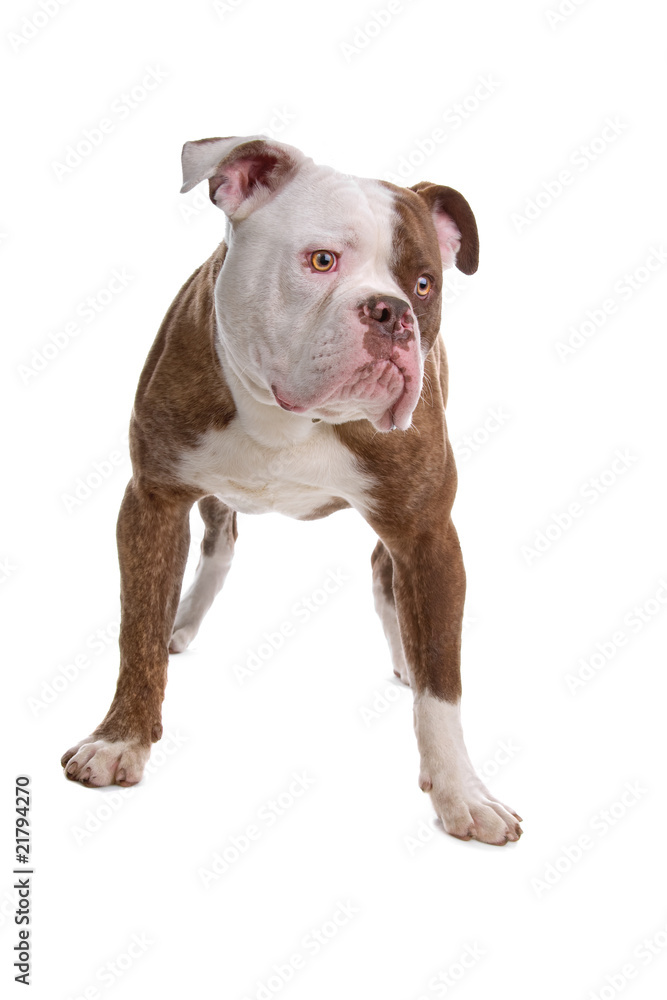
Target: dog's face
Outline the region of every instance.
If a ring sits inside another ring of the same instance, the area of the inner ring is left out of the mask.
[[[379,181],[349,176],[315,164],[292,147],[259,138],[229,138],[187,143],[183,152],[184,191],[208,177],[212,200],[228,215],[228,251],[216,283],[216,306],[223,354],[249,393],[257,400],[334,423],[366,418],[380,431],[408,427],[422,390],[423,362],[436,337],[440,321],[442,269],[456,263],[469,274],[477,266],[477,236],[474,218],[466,201],[451,189],[423,183],[411,191]]]

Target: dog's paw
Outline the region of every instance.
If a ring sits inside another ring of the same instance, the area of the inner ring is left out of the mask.
[[[476,839],[481,842],[500,846],[512,841],[517,841],[521,835],[520,818],[516,812],[496,799],[487,789],[473,768],[464,743],[458,703],[451,703],[424,693],[416,696],[414,708],[415,725],[421,760],[419,783],[423,791],[429,792],[436,811],[447,833],[462,840]]]
[[[183,653],[186,650],[197,633],[198,628],[190,625],[186,625],[174,629],[169,645],[169,652],[173,654]]]
[[[67,778],[89,787],[100,787],[116,784],[126,787],[138,783],[141,779],[145,765],[150,755],[150,747],[130,740],[111,741],[91,736],[68,750],[60,760]]]
[[[421,774],[419,787],[430,793],[433,804],[446,832],[459,839],[466,840],[474,839],[491,845],[502,846],[509,842],[518,841],[523,831],[520,825],[521,817],[513,810],[496,799],[479,780],[472,787],[452,786],[446,779],[434,782],[429,775]]]

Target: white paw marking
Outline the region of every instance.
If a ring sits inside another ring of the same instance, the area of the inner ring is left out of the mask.
[[[513,810],[495,798],[484,785],[474,770],[463,741],[459,705],[439,700],[428,694],[422,694],[415,697],[414,712],[415,728],[421,760],[419,783],[422,789],[429,792],[436,811],[447,833],[460,839],[474,839],[488,844],[503,845],[509,841],[517,841],[521,835],[520,818]]]
[[[150,748],[131,741],[110,741],[95,738],[91,736],[63,754],[62,762],[67,778],[91,787],[101,787],[114,784],[129,786],[138,783],[141,779],[145,765],[150,755]]]

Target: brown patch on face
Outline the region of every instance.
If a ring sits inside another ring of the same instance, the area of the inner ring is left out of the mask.
[[[378,334],[372,327],[363,334],[362,342],[365,352],[374,360],[367,365],[362,366],[357,373],[362,375],[370,374],[374,366],[373,362],[384,361],[393,362],[403,374],[406,384],[410,382],[411,376],[404,371],[400,364],[400,350],[408,350],[415,339],[415,333],[412,329],[403,340],[393,340],[389,337],[384,337]],[[364,323],[364,318],[360,315],[360,321]]]
[[[389,351],[381,345],[377,344],[374,337],[369,334],[365,334],[363,340],[364,348],[373,360],[359,367],[355,373],[357,377],[370,377],[377,367],[378,362],[382,362],[393,363],[397,369],[401,372],[406,386],[410,383],[412,377],[401,364],[401,360],[394,349]],[[381,374],[376,376],[380,378]]]
[[[391,271],[410,304],[419,324],[421,342],[426,352],[430,350],[436,339],[440,327],[441,309],[442,264],[436,232],[428,207],[420,196],[409,190],[383,181],[382,184],[394,193],[394,205],[396,218],[393,235],[393,253],[390,265]],[[416,294],[415,287],[417,280],[424,273],[432,279],[432,289],[424,299]]]
[[[388,347],[407,347],[414,338],[414,322],[410,304],[406,301],[393,296],[383,295],[374,295],[358,305],[358,317],[361,324],[367,327],[370,334],[376,337],[379,344]],[[403,318],[408,311],[410,315],[408,325],[403,325]]]

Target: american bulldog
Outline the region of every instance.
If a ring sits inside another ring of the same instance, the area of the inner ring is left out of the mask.
[[[458,478],[446,428],[447,364],[440,334],[442,271],[455,265],[468,275],[478,268],[478,237],[474,216],[465,198],[452,188],[422,181],[408,190],[383,181],[352,176],[315,163],[294,147],[258,136],[205,139],[184,144],[183,192],[208,179],[211,200],[226,216],[225,239],[179,291],[166,315],[140,377],[129,433],[133,473],[120,508],[117,533],[121,578],[120,674],[112,704],[102,723],[61,758],[67,777],[88,786],[131,785],[139,782],[153,742],[159,740],[169,652],[180,653],[191,642],[228,573],[237,536],[236,513],[279,512],[305,521],[354,507],[379,536],[371,558],[375,604],[389,643],[395,674],[414,691],[414,722],[421,762],[419,778],[448,834],[500,845],[520,838],[519,816],[490,793],[474,771],[464,743],[460,719],[460,651],[465,579],[461,550],[450,515]],[[193,586],[179,599],[189,545],[189,512],[196,501],[206,526]]]

